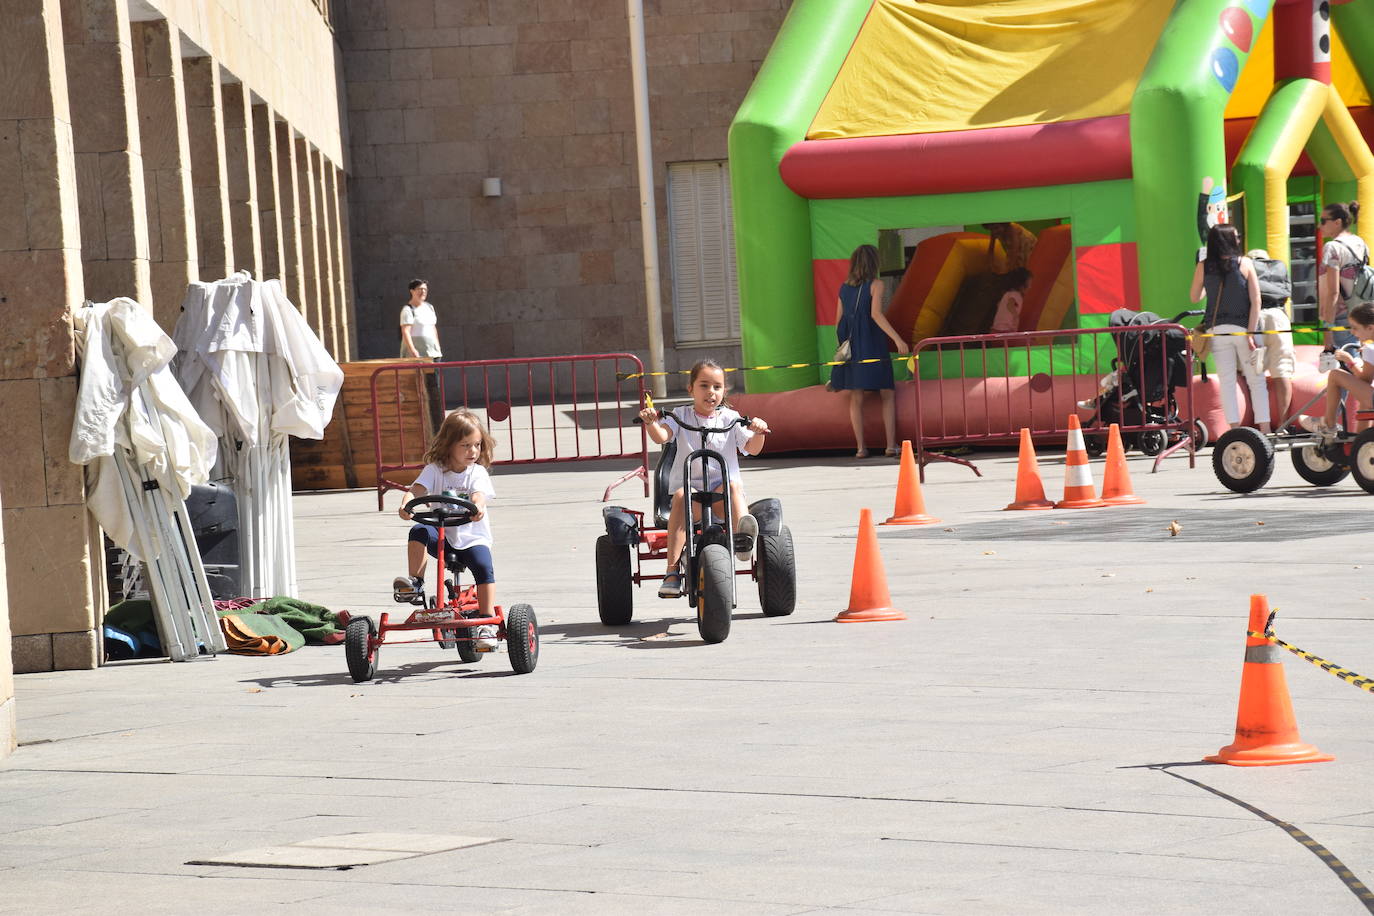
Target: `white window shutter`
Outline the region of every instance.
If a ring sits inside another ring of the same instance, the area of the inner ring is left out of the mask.
[[[676,342],[680,345],[691,345],[738,342],[740,333],[739,304],[734,255],[733,229],[727,166],[724,162],[670,163],[668,179],[675,328]]]

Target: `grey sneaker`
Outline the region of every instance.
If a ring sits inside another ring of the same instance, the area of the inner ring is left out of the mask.
[[[681,598],[683,577],[679,567],[674,567],[668,571],[658,591],[658,597],[663,598]]]
[[[752,558],[758,527],[756,519],[751,514],[744,514],[735,527],[734,540],[735,555],[736,559],[742,562],[747,562]]]
[[[473,647],[479,652],[491,652],[496,650],[498,646],[498,631],[496,625],[483,625],[474,628],[473,637]]]
[[[423,593],[423,584],[421,579],[408,576],[395,577],[393,584],[393,592],[394,600],[401,602],[406,602]]]

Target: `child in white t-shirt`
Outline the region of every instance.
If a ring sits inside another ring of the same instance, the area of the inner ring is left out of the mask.
[[[1343,348],[1335,349],[1335,356],[1342,368],[1328,372],[1325,393],[1325,409],[1322,417],[1302,416],[1297,421],[1302,428],[1325,438],[1330,438],[1337,432],[1336,421],[1343,392],[1349,391],[1366,409],[1374,409],[1374,346],[1370,342],[1374,337],[1374,303],[1362,303],[1351,309],[1346,320],[1355,338],[1362,342],[1359,361]]]
[[[680,407],[661,420],[656,409],[647,407],[640,412],[650,438],[661,445],[675,438],[680,439],[670,477],[673,493],[667,540],[668,571],[659,590],[659,597],[674,598],[681,596],[682,576],[680,557],[686,541],[686,519],[683,484],[687,455],[700,448],[708,448],[722,454],[730,477],[730,500],[737,558],[746,559],[751,555],[758,529],[756,520],[745,512],[745,504],[738,464],[738,454],[756,455],[761,452],[769,429],[765,420],[754,416],[747,427],[732,425],[741,415],[724,404],[727,389],[723,370],[713,359],[697,362],[688,375],[692,405]],[[693,480],[694,488],[720,491],[722,483],[718,466],[707,461],[708,480]],[[707,429],[730,429],[725,433],[704,434],[683,427],[682,422]],[[692,473],[701,474],[696,466]]]
[[[465,408],[458,408],[445,418],[425,455],[426,465],[417,477],[399,511],[401,519],[412,520],[404,505],[411,500],[432,494],[454,493],[471,501],[479,509],[468,524],[445,527],[446,538],[462,563],[473,574],[481,616],[492,616],[495,600],[495,580],[491,549],[493,543],[486,503],[495,493],[488,470],[494,449],[494,441],[477,416]],[[397,596],[413,595],[422,591],[427,558],[438,556],[438,531],[434,527],[416,523],[409,532],[407,554],[409,576],[397,577],[392,588]],[[480,651],[495,649],[496,627],[488,625],[476,628],[474,647]]]

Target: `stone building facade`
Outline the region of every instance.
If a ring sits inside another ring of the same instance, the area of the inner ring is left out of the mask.
[[[149,308],[166,331],[172,330],[189,280],[216,280],[240,268],[262,277],[279,277],[335,357],[347,361],[356,350],[348,240],[347,169],[339,53],[328,0],[6,0],[0,7],[0,245],[0,304],[7,321],[0,345],[0,522],[4,530],[5,609],[0,608],[0,637],[11,634],[15,672],[92,667],[99,661],[98,616],[104,609],[104,562],[99,536],[87,519],[82,471],[66,458],[77,389],[72,313],[83,302],[130,296]],[[9,671],[0,669],[0,754],[8,745],[4,724],[11,712]]]
[[[629,350],[643,356],[648,344],[627,0],[354,0],[339,25],[347,84],[358,323],[362,353],[372,358],[396,354],[397,316],[411,277],[426,278],[441,318],[441,339],[447,359],[473,359]],[[738,365],[738,346],[679,347],[674,334],[672,262],[666,186],[670,164],[725,161],[727,129],[789,7],[787,0],[644,0],[666,364],[677,369],[705,351]],[[483,197],[482,180],[500,178],[502,196]]]

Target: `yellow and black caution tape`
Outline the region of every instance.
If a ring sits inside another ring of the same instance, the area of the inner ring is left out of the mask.
[[[1272,329],[1266,329],[1253,331],[1215,332],[1206,332],[1196,329],[1190,329],[1190,334],[1195,337],[1209,338],[1227,336],[1276,335],[1303,332],[1349,331],[1354,332],[1352,328],[1337,325],[1329,326],[1295,326],[1288,330]]]
[[[1314,654],[1294,646],[1278,638],[1272,631],[1272,623],[1277,610],[1270,615],[1264,634],[1247,630],[1247,635],[1252,638],[1265,640],[1287,650],[1344,681],[1365,691],[1374,693],[1374,678],[1365,677]]]

